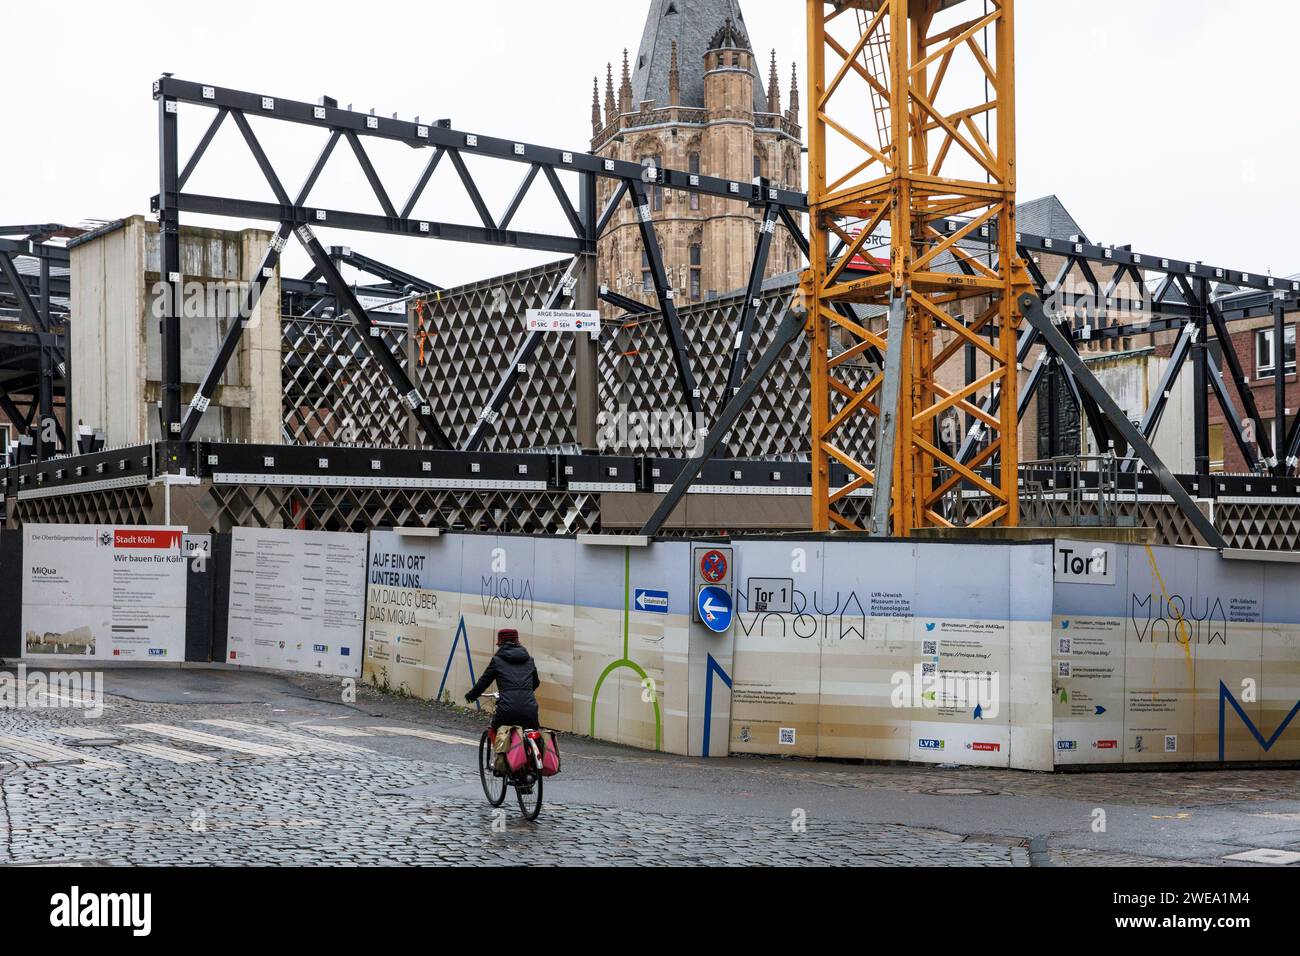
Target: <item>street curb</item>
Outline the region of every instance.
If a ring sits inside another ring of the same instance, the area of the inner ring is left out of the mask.
[[[1029,844],[1029,861],[1031,867],[1055,867],[1056,865],[1051,859],[1046,836],[1038,836],[1030,839]]]

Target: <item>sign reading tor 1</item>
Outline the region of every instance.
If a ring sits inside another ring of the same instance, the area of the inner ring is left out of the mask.
[[[1054,549],[1054,580],[1059,583],[1094,584],[1115,584],[1114,549],[1102,543],[1062,540],[1057,540]]]

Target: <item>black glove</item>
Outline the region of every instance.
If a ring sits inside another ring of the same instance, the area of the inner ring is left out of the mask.
[[[474,696],[468,693],[464,696],[467,703],[471,703],[474,702]]]

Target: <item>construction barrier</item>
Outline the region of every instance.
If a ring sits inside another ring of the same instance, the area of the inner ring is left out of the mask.
[[[970,543],[781,537],[721,541],[377,531],[369,535],[253,529],[192,539],[183,529],[27,525],[18,549],[12,533],[0,537],[0,581],[22,580],[22,616],[0,621],[0,657],[50,660],[211,661],[363,679],[428,699],[460,702],[490,661],[499,628],[515,628],[538,664],[542,721],[548,726],[652,750],[703,756],[750,753],[1049,769],[1068,764],[1297,760],[1300,752],[1300,565],[1284,561],[1233,560],[1211,550],[1072,541]]]

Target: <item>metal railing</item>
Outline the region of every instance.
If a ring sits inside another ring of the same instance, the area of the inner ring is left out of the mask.
[[[1138,493],[1136,484],[1124,489],[1119,478],[1127,459],[1112,455],[1075,455],[1019,462],[1019,478],[1022,524],[1044,527],[1065,526],[1121,527],[1134,525]]]

